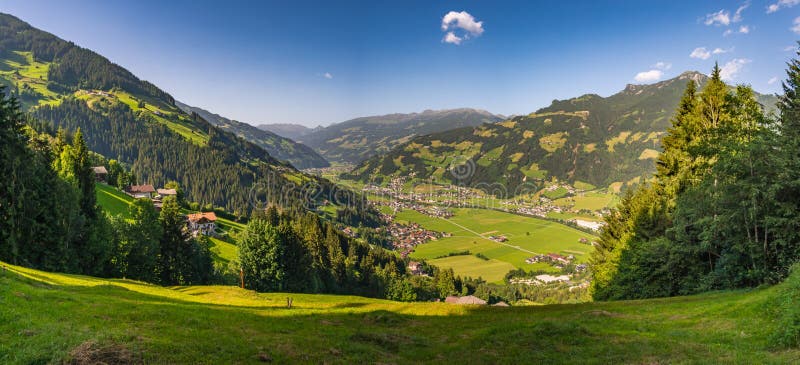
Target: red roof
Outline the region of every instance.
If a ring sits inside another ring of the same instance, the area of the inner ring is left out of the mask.
[[[217,218],[214,212],[204,212],[202,213],[198,213],[188,214],[188,220],[192,222],[198,222],[204,219],[208,221],[214,222]]]

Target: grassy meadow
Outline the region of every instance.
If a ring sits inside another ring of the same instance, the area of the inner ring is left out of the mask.
[[[490,282],[500,282],[507,272],[515,268],[524,268],[528,270],[551,268],[546,265],[526,264],[524,260],[537,254],[556,253],[567,255],[575,255],[579,262],[585,261],[592,246],[578,242],[581,238],[594,239],[591,235],[555,222],[498,211],[482,209],[460,208],[453,210],[455,215],[448,219],[430,217],[411,210],[405,210],[398,213],[396,219],[400,222],[416,222],[430,230],[450,233],[452,237],[446,237],[417,246],[411,258],[424,259],[437,266],[453,269],[458,275],[476,277],[481,277]],[[489,261],[472,256],[457,256],[443,257],[451,253],[469,251],[471,255],[482,253]],[[488,238],[494,235],[505,235],[509,240],[501,244]]]
[[[69,363],[77,358],[101,363],[332,363],[441,363],[457,359],[462,363],[642,364],[647,363],[795,363],[800,361],[800,351],[777,349],[769,339],[778,324],[772,320],[769,309],[777,288],[714,293],[665,299],[505,308],[449,305],[444,303],[403,303],[349,296],[272,293],[264,294],[228,286],[162,287],[127,280],[101,279],[72,275],[55,274],[4,264],[0,274],[0,363],[10,364]],[[286,297],[293,297],[293,308],[286,309]]]

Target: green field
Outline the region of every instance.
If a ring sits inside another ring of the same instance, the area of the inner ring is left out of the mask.
[[[554,205],[565,206],[572,206],[572,209],[576,211],[581,210],[588,210],[595,211],[613,207],[619,202],[619,198],[616,194],[593,192],[587,192],[585,193],[581,193],[573,197],[565,198],[561,198],[554,201]]]
[[[650,300],[502,308],[449,305],[444,303],[403,303],[349,296],[269,293],[262,294],[227,286],[162,287],[126,280],[103,279],[49,273],[8,265],[0,274],[0,364],[69,363],[79,357],[91,363],[314,363],[348,364],[361,363],[441,363],[454,358],[463,363],[517,364],[522,363],[574,364],[761,363],[783,364],[800,362],[800,349],[776,349],[769,336],[780,327],[770,309],[779,287],[756,290],[712,293],[697,296]],[[287,296],[293,297],[294,307],[288,310],[285,305]]]
[[[106,211],[112,215],[121,215],[125,218],[130,219],[129,205],[133,202],[133,198],[119,190],[107,184],[98,183],[94,185],[98,204]]]
[[[579,262],[585,261],[592,247],[579,242],[580,238],[594,239],[591,235],[557,223],[540,219],[492,210],[459,208],[454,210],[455,216],[449,219],[433,218],[408,209],[397,214],[397,221],[415,221],[430,230],[450,233],[453,237],[447,237],[417,246],[411,257],[418,259],[425,259],[439,266],[452,268],[458,275],[480,277],[490,282],[500,282],[508,271],[517,267],[529,270],[547,268],[526,264],[524,260],[536,254],[557,253],[565,255],[575,255]],[[488,261],[457,257],[437,259],[450,253],[469,250],[472,255],[480,253],[491,259]],[[504,243],[499,243],[488,239],[493,235],[505,235],[509,240]]]
[[[479,258],[471,254],[472,255],[461,255],[446,257],[438,259],[428,259],[427,262],[438,267],[453,268],[456,274],[467,277],[481,277],[490,282],[497,282],[502,281],[505,275],[510,271],[515,269],[514,265],[507,262],[495,259],[491,259],[487,261]]]

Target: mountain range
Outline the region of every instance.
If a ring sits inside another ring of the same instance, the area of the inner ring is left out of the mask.
[[[500,121],[503,117],[481,110],[466,108],[434,111],[427,110],[420,113],[400,114],[400,113],[357,118],[328,126],[309,130],[297,137],[298,141],[311,147],[331,162],[355,164],[376,155],[387,152],[417,136],[444,131],[455,128],[480,125],[484,123]]]
[[[454,129],[412,138],[385,154],[372,157],[356,166],[346,177],[368,182],[385,182],[389,177],[408,176],[445,183],[455,183],[473,186],[499,183],[512,190],[527,182],[539,188],[554,179],[571,183],[581,182],[617,191],[648,177],[654,170],[654,160],[660,152],[660,140],[670,125],[670,119],[688,82],[706,83],[708,77],[698,72],[690,71],[671,79],[648,85],[627,85],[624,90],[608,97],[591,94],[565,100],[554,100],[551,105],[528,115],[515,117],[499,122]],[[777,100],[774,96],[758,95],[759,101],[768,109],[773,109]]]
[[[210,112],[202,108],[190,106],[179,101],[175,101],[176,106],[188,114],[195,113],[213,125],[223,130],[231,132],[244,139],[257,145],[265,150],[272,156],[280,160],[286,161],[290,163],[295,167],[299,169],[328,167],[329,163],[312,149],[289,138],[281,136],[275,133],[255,127],[250,124],[232,120]]]

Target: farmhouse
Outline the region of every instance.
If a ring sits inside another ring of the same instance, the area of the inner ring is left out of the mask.
[[[144,198],[152,198],[152,194],[156,191],[152,185],[132,185],[125,188],[125,193],[137,199]]]
[[[107,169],[103,166],[95,166],[97,167],[92,167],[92,169],[95,175],[96,181],[101,182],[106,182],[108,173]]]
[[[216,228],[216,222],[217,218],[214,212],[205,212],[203,213],[195,213],[187,215],[188,225],[189,229],[195,236],[199,234],[206,235],[214,235]]]
[[[161,189],[157,189],[157,194],[162,198],[170,196],[177,196],[177,192],[176,189],[169,189],[159,188]]]
[[[421,263],[414,261],[410,261],[407,268],[409,272],[413,275],[421,275],[425,274],[423,270]]]
[[[505,242],[508,240],[506,236],[502,235],[497,235],[495,236],[490,236],[489,239],[490,239],[497,242]]]

